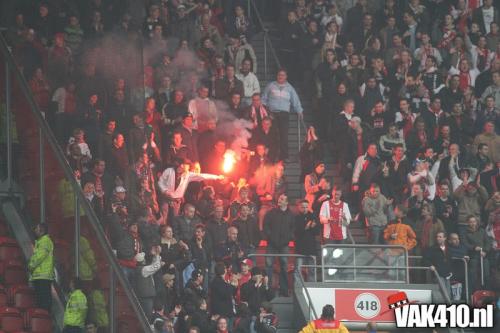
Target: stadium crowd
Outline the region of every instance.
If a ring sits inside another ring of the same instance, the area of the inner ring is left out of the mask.
[[[277,53],[284,67],[276,72],[276,79],[262,87],[257,74],[257,58],[251,42],[263,27],[247,14],[247,1],[210,0],[130,1],[106,0],[78,1],[16,1],[1,14],[9,23],[5,36],[39,106],[57,138],[79,183],[105,230],[120,265],[156,332],[275,332],[279,324],[270,302],[275,295],[289,296],[288,258],[279,257],[279,274],[275,274],[274,258],[268,257],[260,268],[253,256],[264,241],[266,254],[297,254],[319,256],[320,245],[349,243],[349,223],[362,223],[371,244],[401,245],[437,272],[453,299],[465,299],[463,266],[451,258],[467,258],[471,294],[480,289],[500,291],[500,81],[499,2],[491,0],[381,0],[377,1],[309,0],[255,1],[265,17],[278,18]],[[81,332],[86,324],[105,332],[109,321],[103,308],[105,299],[93,292],[99,289],[93,250],[83,235],[80,242],[87,267],[80,271],[80,281],[73,281],[70,300],[82,311],[65,316],[66,332]],[[302,124],[304,111],[312,119],[299,155],[305,197],[290,205],[284,167],[293,159],[288,150],[289,116],[294,111]],[[61,218],[71,224],[74,204],[67,181],[62,180],[56,190],[61,199]],[[41,296],[50,294],[50,283],[35,283],[41,307],[50,308]],[[50,225],[36,229],[39,240],[52,232]],[[303,110],[301,99],[309,101],[310,109]],[[341,175],[332,180],[329,166]],[[52,280],[42,273],[39,280]]]

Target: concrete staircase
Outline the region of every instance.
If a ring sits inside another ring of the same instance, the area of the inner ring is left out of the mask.
[[[309,98],[305,96],[300,86],[294,86],[299,94],[304,111],[304,119],[305,127],[298,122],[298,116],[293,112],[290,117],[288,138],[289,148],[289,160],[285,165],[285,173],[288,183],[288,193],[290,202],[305,196],[303,182],[300,181],[300,171],[299,150],[305,139],[307,126],[313,124],[313,101]],[[274,80],[278,67],[268,47],[267,52],[267,61],[268,69],[266,78],[264,67],[265,61],[264,32],[261,32],[253,37],[252,42],[256,55],[258,63],[258,68],[257,75],[260,81],[261,89],[264,90],[268,82]],[[340,176],[338,165],[334,163],[331,147],[325,147],[325,159],[327,176],[333,181],[333,184],[344,188],[345,184]],[[353,222],[350,229],[353,237],[356,243],[367,243],[366,233],[363,224],[359,222]],[[271,41],[277,53],[276,45],[278,45],[280,33],[275,22],[268,22],[264,25],[268,30]],[[279,53],[276,54],[280,57]]]

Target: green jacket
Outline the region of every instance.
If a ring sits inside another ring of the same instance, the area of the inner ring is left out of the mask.
[[[93,290],[89,296],[88,303],[89,313],[88,315],[89,321],[95,323],[99,327],[109,327],[109,321],[106,302],[103,292],[100,290]]]
[[[79,250],[80,254],[79,257],[79,261],[80,279],[84,281],[90,281],[94,279],[95,273],[97,269],[97,266],[94,252],[89,242],[85,237],[81,236],[80,239],[80,246]]]
[[[81,290],[77,289],[72,292],[69,297],[66,307],[64,315],[64,326],[84,327],[86,319],[87,313],[87,299],[85,295]]]
[[[57,187],[57,191],[59,199],[63,217],[66,218],[75,217],[75,196],[73,188],[69,181],[63,179],[59,181]],[[80,210],[79,208],[80,216],[84,216],[85,214],[82,206],[80,204]]]
[[[29,261],[28,267],[30,274],[30,280],[54,280],[54,253],[53,255],[54,246],[52,241],[48,235],[45,235],[35,241],[35,246],[33,254]]]

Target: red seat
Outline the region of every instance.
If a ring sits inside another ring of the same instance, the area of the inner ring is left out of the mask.
[[[496,298],[496,294],[494,291],[486,290],[477,290],[472,294],[472,298],[471,299],[473,307],[477,308],[484,307],[484,306],[483,302],[485,298],[487,298],[491,297]]]
[[[21,259],[24,257],[23,256],[22,252],[17,243],[16,240],[8,237],[0,237],[0,260],[5,261],[15,259]]]
[[[4,237],[8,236],[9,232],[9,230],[6,224],[4,223],[0,223],[0,236]]]
[[[50,333],[53,331],[52,322],[51,318],[49,314],[46,310],[37,308],[29,308],[25,313],[25,325],[26,329],[30,329],[30,333]]]
[[[11,304],[15,307],[19,309],[24,310],[35,306],[35,302],[34,291],[29,286],[25,285],[17,285],[9,288],[9,299]]]
[[[20,261],[16,260],[10,260],[5,263],[4,280],[4,284],[8,285],[27,284],[28,281],[25,267]]]
[[[2,307],[0,310],[0,326],[4,332],[12,332],[19,331],[23,330],[24,325],[22,316],[19,310],[15,308],[9,307]]]
[[[3,286],[0,285],[0,307],[2,307],[7,306],[8,302],[8,296],[6,292],[3,287]]]

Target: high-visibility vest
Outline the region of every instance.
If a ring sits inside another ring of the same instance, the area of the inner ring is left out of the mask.
[[[48,235],[44,235],[35,241],[35,246],[33,254],[29,261],[28,267],[30,274],[30,280],[54,280],[54,253],[53,255],[54,246],[52,241]]]
[[[84,327],[87,315],[87,299],[84,293],[80,290],[74,290],[70,295],[67,303],[64,315],[64,325],[67,326],[80,327]]]

